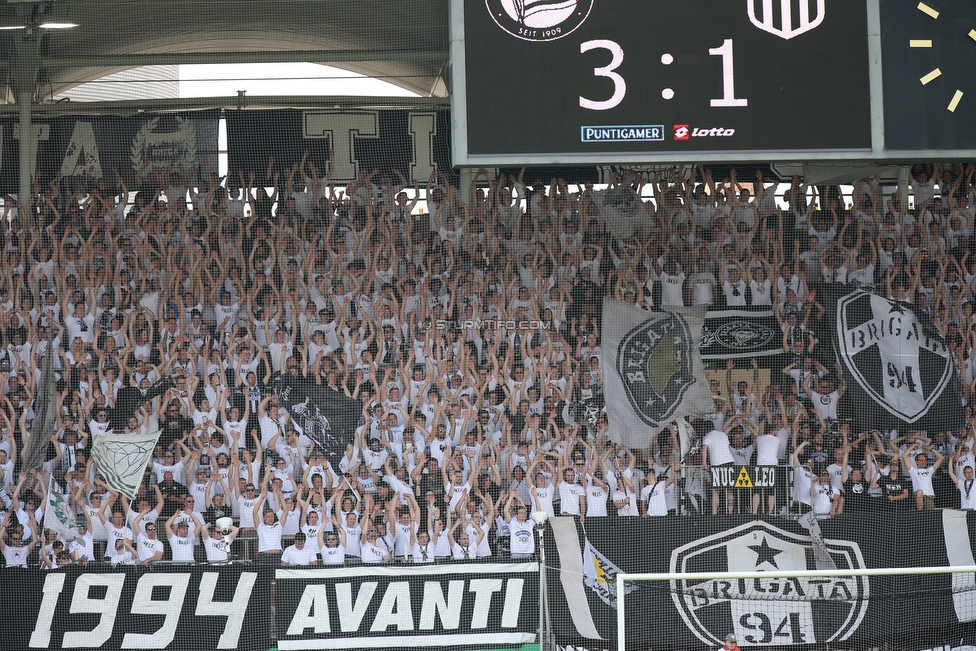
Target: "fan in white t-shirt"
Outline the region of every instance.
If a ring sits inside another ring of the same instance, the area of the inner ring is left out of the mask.
[[[300,531],[295,534],[294,543],[286,548],[282,554],[281,561],[281,566],[300,565],[315,565],[318,563],[315,548],[307,543],[307,537],[304,532]]]

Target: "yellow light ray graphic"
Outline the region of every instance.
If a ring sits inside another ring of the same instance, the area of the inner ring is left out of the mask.
[[[958,106],[964,95],[964,93],[960,90],[956,90],[952,100],[948,106],[948,111],[954,112]]]
[[[933,43],[932,40],[917,39],[913,39],[909,41],[910,48],[931,48]]]
[[[975,41],[976,41],[976,29],[972,29],[969,33],[969,37]]]
[[[937,68],[932,71],[919,79],[923,85],[927,85],[929,83],[942,75],[941,69]]]
[[[939,11],[929,6],[924,3],[920,2],[917,7],[919,11],[923,12],[929,16],[934,19],[938,19],[939,15]]]

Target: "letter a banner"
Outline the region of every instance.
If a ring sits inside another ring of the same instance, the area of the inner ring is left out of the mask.
[[[669,308],[662,312],[648,312],[617,300],[603,300],[603,351],[601,369],[604,379],[605,399],[611,430],[620,443],[633,448],[645,448],[657,432],[679,417],[700,416],[711,410],[712,402],[699,351],[704,315],[704,308]]]
[[[957,377],[952,354],[945,340],[926,315],[914,311],[909,303],[895,301],[861,290],[854,290],[828,302],[836,308],[835,348],[847,382],[844,404],[857,406],[855,412],[860,430],[888,428],[910,428],[928,431],[953,430],[966,424],[959,397]]]

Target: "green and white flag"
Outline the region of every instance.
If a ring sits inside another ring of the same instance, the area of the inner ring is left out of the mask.
[[[53,480],[51,475],[48,482],[48,503],[44,511],[43,525],[45,529],[53,530],[69,539],[77,536],[77,527],[75,519],[75,513],[68,498],[63,492],[59,484]]]
[[[92,446],[91,455],[106,482],[110,487],[131,499],[135,499],[146,469],[161,433],[159,431],[149,434],[119,434],[111,430],[98,436]]]

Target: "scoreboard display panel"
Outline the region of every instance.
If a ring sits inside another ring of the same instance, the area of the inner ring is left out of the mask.
[[[748,3],[743,0],[466,0],[463,4],[467,153],[471,156],[555,154],[580,155],[592,161],[605,154],[756,150],[871,149],[867,22],[865,3],[851,0],[768,0]]]
[[[927,19],[927,33],[958,30],[946,18],[937,27],[930,13],[917,10],[918,0],[516,0],[451,0],[451,48],[454,163],[458,165],[555,164],[697,161],[800,160],[873,160],[886,158],[885,127],[890,125],[896,149],[953,150],[954,137],[912,139],[903,126],[903,102],[914,98],[927,83],[905,62],[922,58],[903,33],[906,21]],[[975,3],[970,0],[928,0],[956,17]],[[974,40],[957,39],[943,60],[955,61]],[[900,60],[898,72],[882,71],[882,41],[885,54]],[[956,107],[959,119],[973,118],[976,91],[968,106]],[[937,58],[939,45],[924,53]],[[883,40],[882,23],[892,34]],[[952,83],[947,73],[941,83]]]

